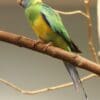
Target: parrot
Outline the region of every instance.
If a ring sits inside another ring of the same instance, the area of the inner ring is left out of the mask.
[[[50,43],[50,42],[55,46],[59,48],[63,49],[69,52],[81,53],[81,51],[77,46],[72,40],[65,27],[59,14],[50,6],[45,3],[41,0],[17,0],[18,4],[24,8],[25,10],[25,14],[30,25],[38,38],[46,43]],[[77,91],[79,91],[79,87],[81,89],[83,94],[85,98],[85,100],[88,100],[87,95],[80,79],[79,74],[77,70],[75,65],[72,65],[72,64],[65,61],[63,61],[66,68],[73,82],[74,86]]]

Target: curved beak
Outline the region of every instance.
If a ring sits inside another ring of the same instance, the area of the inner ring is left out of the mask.
[[[21,7],[22,5],[22,0],[17,0],[17,2]]]

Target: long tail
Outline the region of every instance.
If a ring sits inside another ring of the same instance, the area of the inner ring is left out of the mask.
[[[79,91],[79,88],[81,88],[84,94],[85,100],[88,100],[87,95],[81,81],[77,70],[75,66],[71,64],[64,61],[64,64],[70,75],[72,79],[74,86],[77,91]]]

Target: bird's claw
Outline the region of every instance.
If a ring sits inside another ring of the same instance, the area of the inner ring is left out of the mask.
[[[33,47],[37,47],[35,46],[39,44],[39,43],[43,43],[43,41],[39,39],[38,40],[34,40],[34,43],[32,45]]]
[[[45,47],[44,46],[43,51],[46,51],[50,45],[51,46],[52,46],[52,42],[48,42],[50,43],[47,43]]]

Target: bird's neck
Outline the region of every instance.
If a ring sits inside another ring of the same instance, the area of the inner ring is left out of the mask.
[[[42,0],[36,0],[29,2],[33,5],[37,5],[38,3],[42,3]]]
[[[33,24],[34,20],[37,18],[40,13],[40,11],[41,7],[39,3],[37,4],[33,4],[31,5],[25,9],[25,13],[30,23]]]

